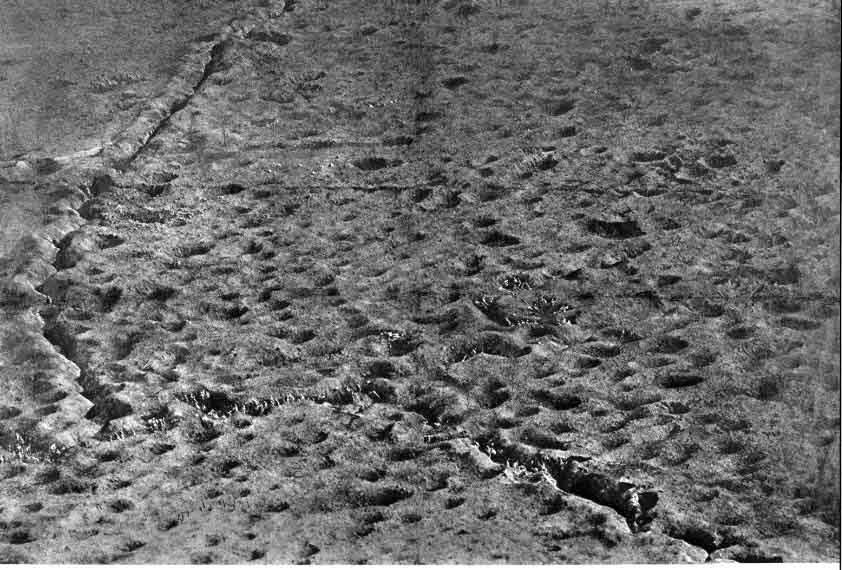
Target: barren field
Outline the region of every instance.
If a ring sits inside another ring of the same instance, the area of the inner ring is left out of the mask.
[[[63,84],[30,100],[61,133],[49,144],[34,134],[0,165],[1,198],[7,205],[0,265],[0,562],[367,563],[831,562],[840,560],[839,11],[830,2],[615,0],[274,0],[261,3],[217,3],[204,21],[159,16],[174,26],[161,50],[113,52],[106,62],[84,55],[89,65],[137,69],[120,87],[140,94],[123,110],[108,106],[124,96],[108,95],[95,121],[71,113],[55,120],[50,102],[90,96]],[[146,17],[115,14],[134,30]]]

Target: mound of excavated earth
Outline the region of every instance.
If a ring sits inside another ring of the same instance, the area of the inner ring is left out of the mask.
[[[99,157],[46,169],[7,168],[6,181],[50,197],[46,231],[5,257],[0,408],[0,562],[543,563],[839,560],[839,21],[821,4],[648,2],[292,0],[245,15],[212,39],[201,39],[181,78]]]

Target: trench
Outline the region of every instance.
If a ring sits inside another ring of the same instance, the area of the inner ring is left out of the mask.
[[[532,469],[546,469],[547,473],[553,478],[558,489],[612,509],[624,518],[632,532],[646,531],[655,517],[654,510],[659,498],[657,492],[641,488],[633,483],[620,481],[610,476],[594,470],[586,465],[590,458],[586,457],[572,456],[562,459],[546,455],[539,452],[532,452],[513,444],[506,442],[494,435],[487,435],[477,440],[481,447],[491,450],[488,456],[497,464],[518,463]]]
[[[134,161],[150,144],[156,137],[169,123],[172,117],[188,105],[206,82],[217,70],[227,47],[231,44],[229,39],[220,39],[214,43],[210,50],[209,57],[203,67],[200,77],[184,96],[175,99],[169,106],[164,116],[160,119],[146,136],[141,140],[139,145],[129,157],[117,163],[118,170],[125,171]]]

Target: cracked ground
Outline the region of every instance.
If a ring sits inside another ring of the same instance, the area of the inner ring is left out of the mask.
[[[6,266],[41,277],[37,292],[5,287],[4,315],[19,326],[4,328],[0,425],[5,460],[0,466],[0,558],[8,562],[541,563],[839,560],[839,20],[824,2],[564,2],[287,0],[248,29],[215,42],[193,88],[123,161],[45,170],[16,183],[68,207],[44,208],[53,239],[26,238],[20,247],[51,252],[50,266],[33,269],[10,251]]]

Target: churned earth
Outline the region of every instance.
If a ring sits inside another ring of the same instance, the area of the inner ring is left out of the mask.
[[[218,35],[198,38],[182,74],[99,154],[58,161],[33,156],[2,169],[3,183],[53,205],[42,212],[45,229],[4,254],[0,422],[0,560],[6,562],[543,563],[839,561],[839,55],[839,14],[828,2],[619,2],[452,0],[289,0],[242,8]]]

